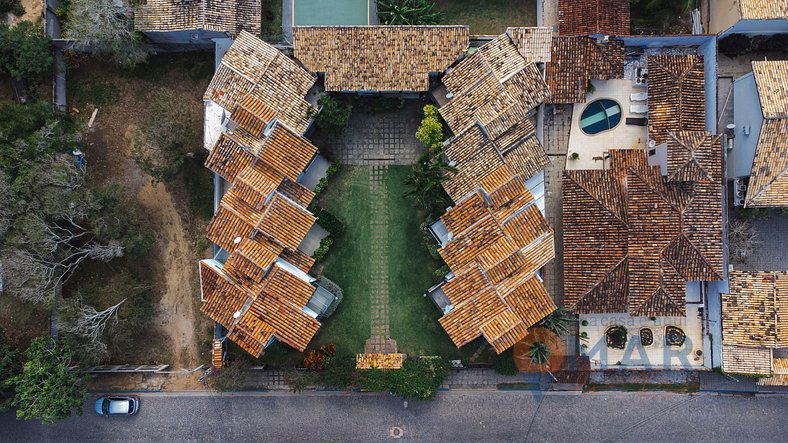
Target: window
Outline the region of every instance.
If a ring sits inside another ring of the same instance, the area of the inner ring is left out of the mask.
[[[581,115],[580,126],[582,131],[587,134],[591,135],[603,132],[614,128],[620,123],[622,112],[620,105],[615,101],[607,99],[600,99],[588,104]]]

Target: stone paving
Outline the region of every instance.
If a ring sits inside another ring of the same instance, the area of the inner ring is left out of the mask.
[[[349,122],[344,135],[326,144],[326,149],[332,153],[334,158],[347,165],[408,165],[414,163],[424,151],[424,146],[414,137],[418,126],[416,103],[407,102],[402,110],[379,113],[354,113]]]
[[[563,304],[563,237],[562,214],[562,178],[566,165],[568,145],[571,127],[572,105],[549,107],[545,110],[543,144],[551,162],[545,169],[545,214],[549,224],[554,228],[556,258],[545,267],[545,283],[556,304]],[[579,325],[575,322],[571,322],[567,324],[569,332],[561,337],[566,345],[566,355],[576,355],[578,350],[577,330]]]
[[[788,248],[783,246],[788,244],[788,214],[782,214],[777,210],[770,210],[768,218],[751,220],[750,222],[757,233],[761,244],[754,248],[753,254],[743,263],[734,263],[734,269],[752,271],[779,271],[788,270]],[[784,247],[773,247],[780,244]],[[736,216],[736,211],[731,215]]]
[[[385,188],[388,167],[383,165],[370,167],[369,179],[371,202],[370,222],[372,237],[369,259],[372,265],[369,278],[370,294],[370,313],[371,335],[365,345],[364,353],[397,353],[397,345],[390,335],[389,296],[388,237],[389,233],[388,218],[388,195]]]

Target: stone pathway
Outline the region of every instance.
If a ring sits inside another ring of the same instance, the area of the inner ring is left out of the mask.
[[[563,253],[562,186],[563,172],[566,166],[568,145],[571,127],[572,105],[564,105],[554,107],[556,112],[552,112],[550,107],[545,113],[544,132],[544,147],[551,161],[545,170],[545,207],[546,217],[549,223],[554,229],[556,258],[545,267],[545,283],[556,304],[563,304]],[[567,334],[560,337],[566,345],[566,355],[576,355],[579,347],[577,335],[578,323],[571,322],[567,324],[569,330]]]
[[[326,149],[333,154],[334,158],[347,165],[406,165],[413,164],[424,151],[423,145],[414,137],[418,127],[417,110],[414,103],[406,103],[402,110],[380,113],[354,113],[351,118],[343,136],[333,141],[327,142]]]
[[[388,205],[385,184],[388,169],[387,165],[371,166],[369,173],[369,180],[371,203],[370,219],[371,233],[371,247],[369,253],[369,259],[371,263],[371,275],[369,276],[371,337],[366,341],[364,353],[397,353],[397,345],[390,335],[389,297],[388,236],[389,231],[388,220]]]

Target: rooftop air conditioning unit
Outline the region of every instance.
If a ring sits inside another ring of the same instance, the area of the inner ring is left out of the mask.
[[[749,136],[750,135],[750,131],[751,129],[750,125],[744,125],[743,128],[743,133],[745,136]]]
[[[743,198],[738,198],[738,197],[734,199],[734,206],[739,207],[743,207],[745,202],[745,199]]]

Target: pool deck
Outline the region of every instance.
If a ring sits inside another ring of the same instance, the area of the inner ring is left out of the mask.
[[[647,114],[631,114],[630,109],[630,97],[633,92],[645,92],[646,88],[642,87],[634,87],[632,80],[626,79],[616,79],[612,80],[591,80],[596,90],[586,96],[586,103],[574,105],[570,135],[566,169],[605,169],[606,163],[602,159],[607,151],[612,148],[647,148],[648,130],[646,126],[626,125],[626,118],[644,118]],[[592,135],[585,134],[580,128],[580,117],[586,105],[598,99],[610,99],[619,103],[622,109],[622,115],[620,123],[613,129]],[[579,159],[573,161],[569,157],[575,152],[579,154]]]

